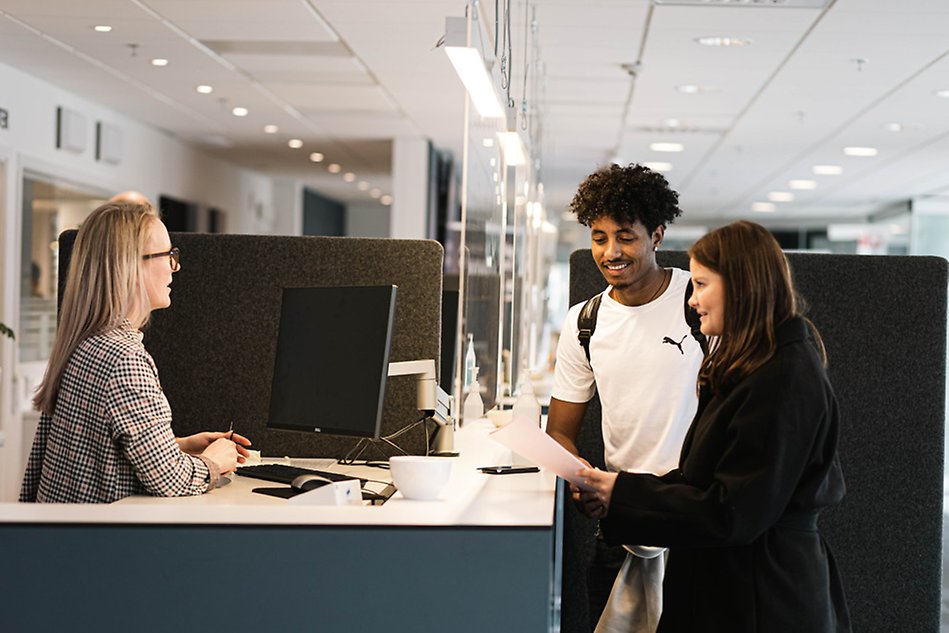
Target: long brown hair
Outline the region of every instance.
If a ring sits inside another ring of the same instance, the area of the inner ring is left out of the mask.
[[[151,205],[125,202],[109,202],[97,208],[83,223],[78,232],[71,256],[56,337],[44,377],[33,399],[33,405],[43,413],[52,414],[62,376],[72,354],[81,342],[93,335],[116,328],[131,314],[134,308],[149,305],[143,276],[142,259],[151,222],[157,220],[157,214]],[[132,327],[141,327],[147,319],[147,309],[142,323],[133,323]]]
[[[792,317],[803,317],[809,326],[818,351],[826,364],[826,353],[817,328],[802,314],[803,304],[795,290],[788,261],[776,240],[767,229],[753,222],[737,221],[708,233],[688,250],[689,257],[722,277],[724,288],[724,308],[723,331],[704,360],[698,376],[699,385],[717,391],[744,378],[769,360],[777,349],[775,328]]]

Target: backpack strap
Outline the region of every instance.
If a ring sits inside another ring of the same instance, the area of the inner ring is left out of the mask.
[[[708,342],[706,337],[701,331],[701,324],[699,315],[688,303],[691,297],[693,290],[692,280],[689,279],[685,290],[683,306],[685,321],[689,325],[692,337],[698,342],[704,355],[708,355]]]
[[[590,353],[589,349],[590,339],[595,329],[598,311],[602,298],[602,293],[599,293],[588,300],[581,309],[578,318],[578,338],[580,345],[583,347],[588,363],[590,362]]]

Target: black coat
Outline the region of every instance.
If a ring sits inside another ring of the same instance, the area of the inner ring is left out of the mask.
[[[816,527],[819,510],[836,504],[844,497],[845,487],[837,453],[839,415],[836,400],[818,355],[808,340],[804,320],[794,319],[777,328],[777,352],[763,366],[733,386],[714,396],[702,392],[697,413],[684,441],[679,468],[662,477],[622,472],[616,481],[607,518],[601,523],[608,542],[669,546],[660,632],[817,633],[850,631],[849,614],[834,559]]]

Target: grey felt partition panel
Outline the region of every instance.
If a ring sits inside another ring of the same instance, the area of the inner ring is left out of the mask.
[[[355,439],[298,432],[266,429],[283,287],[385,285],[398,285],[390,362],[430,358],[439,360],[443,248],[438,242],[411,240],[172,233],[172,241],[181,251],[181,270],[173,276],[171,308],[153,313],[144,341],[157,364],[162,385],[172,407],[175,433],[180,436],[204,430],[226,430],[232,420],[235,430],[251,438],[264,455],[342,456],[356,443]],[[415,379],[404,376],[387,380],[382,433],[388,434],[418,419]],[[60,236],[60,281],[64,283],[75,230]],[[420,429],[398,438],[399,445],[410,453],[424,452],[424,437]],[[352,340],[352,353],[359,354],[360,340]]]
[[[943,472],[946,378],[947,260],[937,257],[884,257],[790,253],[789,258],[797,288],[810,306],[808,313],[822,334],[829,357],[829,373],[841,410],[840,455],[849,491],[841,505],[823,514],[820,527],[835,555],[843,577],[855,632],[937,632],[940,626]],[[566,503],[563,624],[564,632],[588,630],[584,570],[592,544],[592,524]],[[570,258],[570,304],[576,304],[605,289],[605,283],[588,250],[575,251]],[[581,453],[592,462],[603,464],[598,400],[589,412],[580,441]],[[660,265],[689,268],[685,252],[658,252]]]

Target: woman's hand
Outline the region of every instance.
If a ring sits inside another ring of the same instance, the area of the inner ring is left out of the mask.
[[[214,431],[206,431],[202,433],[196,433],[187,437],[175,437],[182,452],[192,455],[203,455],[207,457],[211,457],[207,452],[208,448],[220,440],[230,443],[235,449],[235,458],[237,464],[243,464],[245,459],[250,455],[245,447],[251,445],[250,440],[239,433]],[[231,466],[229,470],[221,470],[221,472],[229,472],[235,468]]]
[[[219,439],[226,438],[237,446],[238,460],[241,464],[249,454],[245,447],[251,445],[251,441],[247,438],[235,432],[204,432],[181,438],[176,438],[179,448],[184,452],[193,455],[197,455],[201,454],[213,443]]]
[[[235,470],[239,461],[243,462],[243,457],[239,454],[239,450],[247,451],[226,437],[218,437],[207,446],[200,454],[217,465],[221,474],[229,473]],[[200,435],[227,435],[226,433],[220,434],[209,433]]]
[[[579,498],[582,511],[591,518],[600,519],[608,515],[610,502],[613,490],[618,474],[591,468],[580,469],[578,474],[593,490],[581,490],[572,484],[570,488],[576,492],[575,497]]]

